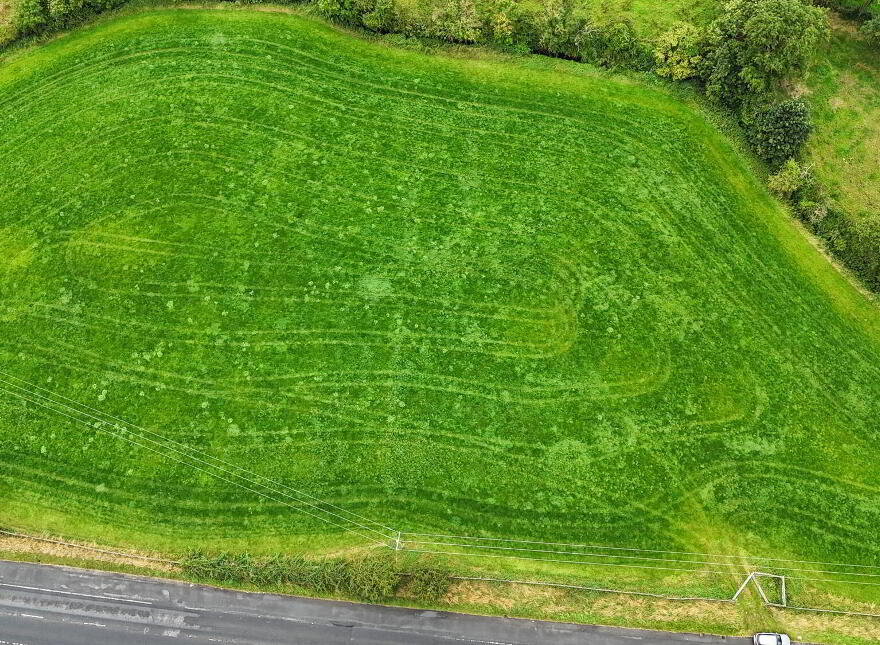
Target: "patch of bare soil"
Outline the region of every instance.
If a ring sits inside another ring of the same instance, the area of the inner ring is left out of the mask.
[[[135,552],[127,553],[116,552],[111,548],[106,548],[91,544],[77,544],[69,543],[63,544],[58,541],[49,541],[37,538],[9,536],[0,534],[0,551],[44,555],[62,558],[81,559],[85,558],[97,561],[141,567],[148,567],[154,570],[173,572],[179,570],[175,565],[144,558],[152,558],[156,555]]]

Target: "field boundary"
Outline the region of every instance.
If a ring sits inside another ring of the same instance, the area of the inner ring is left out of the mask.
[[[65,540],[33,535],[10,530],[0,529],[0,536],[4,536],[41,542],[108,555],[122,557],[134,560],[141,560],[147,562],[155,562],[172,565],[181,565],[180,561],[150,556],[147,556],[135,553],[81,544]]]
[[[563,583],[559,582],[526,580],[472,576],[451,575],[450,580],[536,586],[621,595],[629,595],[676,602],[712,602],[734,604],[752,582],[764,606],[779,609],[806,612],[825,613],[858,617],[880,618],[880,613],[862,612],[815,607],[806,607],[788,604],[786,576],[759,571],[752,571],[746,577],[731,597],[691,596],[676,596],[658,593]],[[10,537],[36,541],[108,555],[149,562],[155,562],[170,565],[181,565],[180,561],[78,543],[62,539],[53,538],[4,529],[0,529],[0,535]],[[781,586],[781,602],[772,602],[760,582],[760,578],[768,578],[778,580]],[[398,552],[405,552],[402,542],[397,539],[394,544],[384,545],[389,549]],[[867,565],[849,565],[853,566],[869,566]]]
[[[457,576],[453,579],[543,586],[647,597],[673,601],[701,601],[734,603],[752,581],[765,606],[778,608],[880,618],[880,613],[848,611],[821,607],[798,607],[788,603],[788,580],[880,586],[880,565],[871,565],[654,549],[599,545],[591,545],[512,539],[405,532],[322,500],[310,494],[221,459],[7,373],[0,371],[0,391],[94,430],[107,434],[299,512],[368,541],[371,546],[406,552],[458,558],[465,557],[488,558],[607,568],[645,570],[738,578],[745,568],[753,568],[731,598],[685,596],[555,582]],[[173,560],[149,557],[0,529],[0,535],[30,539],[104,554],[167,564],[180,564]],[[761,577],[781,581],[780,602],[772,602],[759,581]]]

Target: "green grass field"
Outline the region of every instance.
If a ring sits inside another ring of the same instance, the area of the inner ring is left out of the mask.
[[[260,12],[161,11],[114,19],[14,57],[0,69],[0,523],[168,551],[190,546],[325,549],[363,543],[351,512],[400,530],[880,563],[878,441],[880,434],[880,320],[875,309],[802,238],[741,158],[696,109],[664,91],[565,62],[429,57],[360,40],[301,17]],[[141,438],[151,431],[339,506],[263,497],[231,476]],[[107,415],[138,425],[137,431],[93,423]]]
[[[812,103],[816,130],[809,142],[809,155],[820,177],[828,186],[835,200],[856,218],[865,218],[880,221],[880,156],[876,153],[880,142],[880,53],[857,32],[858,23],[835,19],[832,38],[817,57],[805,81],[806,98]]]

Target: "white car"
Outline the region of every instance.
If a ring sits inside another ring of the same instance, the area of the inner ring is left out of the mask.
[[[753,640],[754,645],[791,645],[791,641],[788,635],[776,633],[760,633],[754,635]]]

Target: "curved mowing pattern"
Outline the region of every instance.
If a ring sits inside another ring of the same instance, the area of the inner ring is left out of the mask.
[[[781,214],[703,119],[668,96],[633,84],[388,51],[294,17],[244,13],[160,12],[119,20],[56,42],[0,71],[0,370],[378,521],[408,530],[656,547],[712,548],[716,536],[756,551],[874,561],[880,547],[877,460],[880,376],[879,344],[834,304],[854,296],[800,240],[779,243]],[[312,517],[24,401],[4,376],[0,398],[1,521],[68,523],[87,535],[103,530],[171,543],[241,538],[264,544],[336,530]],[[804,271],[809,264],[833,286],[820,288]]]

